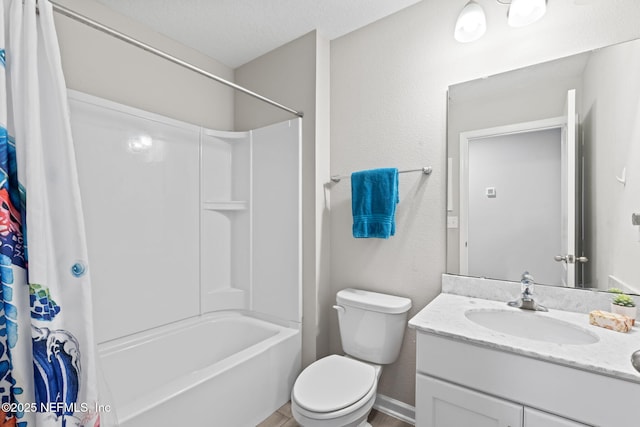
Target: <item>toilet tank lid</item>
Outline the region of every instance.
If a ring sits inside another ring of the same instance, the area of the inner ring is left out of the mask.
[[[396,296],[374,292],[348,288],[338,292],[336,299],[338,304],[341,305],[361,308],[382,313],[397,314],[407,312],[411,307],[412,303],[410,299],[403,297]]]

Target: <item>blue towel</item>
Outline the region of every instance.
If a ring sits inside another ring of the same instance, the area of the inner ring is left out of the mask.
[[[354,238],[382,238],[387,239],[395,234],[395,215],[396,205],[399,201],[398,188],[398,170],[393,167],[355,172],[351,175],[353,224],[352,230]]]

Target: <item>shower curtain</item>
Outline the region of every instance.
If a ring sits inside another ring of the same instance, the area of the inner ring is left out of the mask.
[[[90,288],[84,227],[64,81],[51,4],[44,0],[3,0],[0,40],[0,381],[0,426],[100,426],[98,406]]]

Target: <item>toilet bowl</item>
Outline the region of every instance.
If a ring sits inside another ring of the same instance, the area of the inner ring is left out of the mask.
[[[317,361],[304,370],[295,383],[292,393],[292,413],[297,421],[304,427],[345,427],[368,426],[367,417],[375,401],[377,388],[377,382],[381,372],[381,366],[367,363],[350,358],[346,356],[331,355]]]
[[[330,355],[311,364],[298,376],[291,394],[291,410],[296,421],[304,427],[361,427],[370,426],[367,422],[368,415],[372,408],[376,398],[378,380],[381,374],[383,364],[393,363],[398,357],[406,324],[407,313],[411,306],[411,299],[355,289],[345,289],[337,293],[337,303],[334,307],[338,312],[340,334],[345,355]]]

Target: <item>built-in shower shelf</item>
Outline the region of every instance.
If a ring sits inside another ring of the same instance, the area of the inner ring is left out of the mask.
[[[235,211],[246,210],[248,207],[248,201],[216,201],[214,202],[203,202],[203,209],[207,210],[218,211]]]

